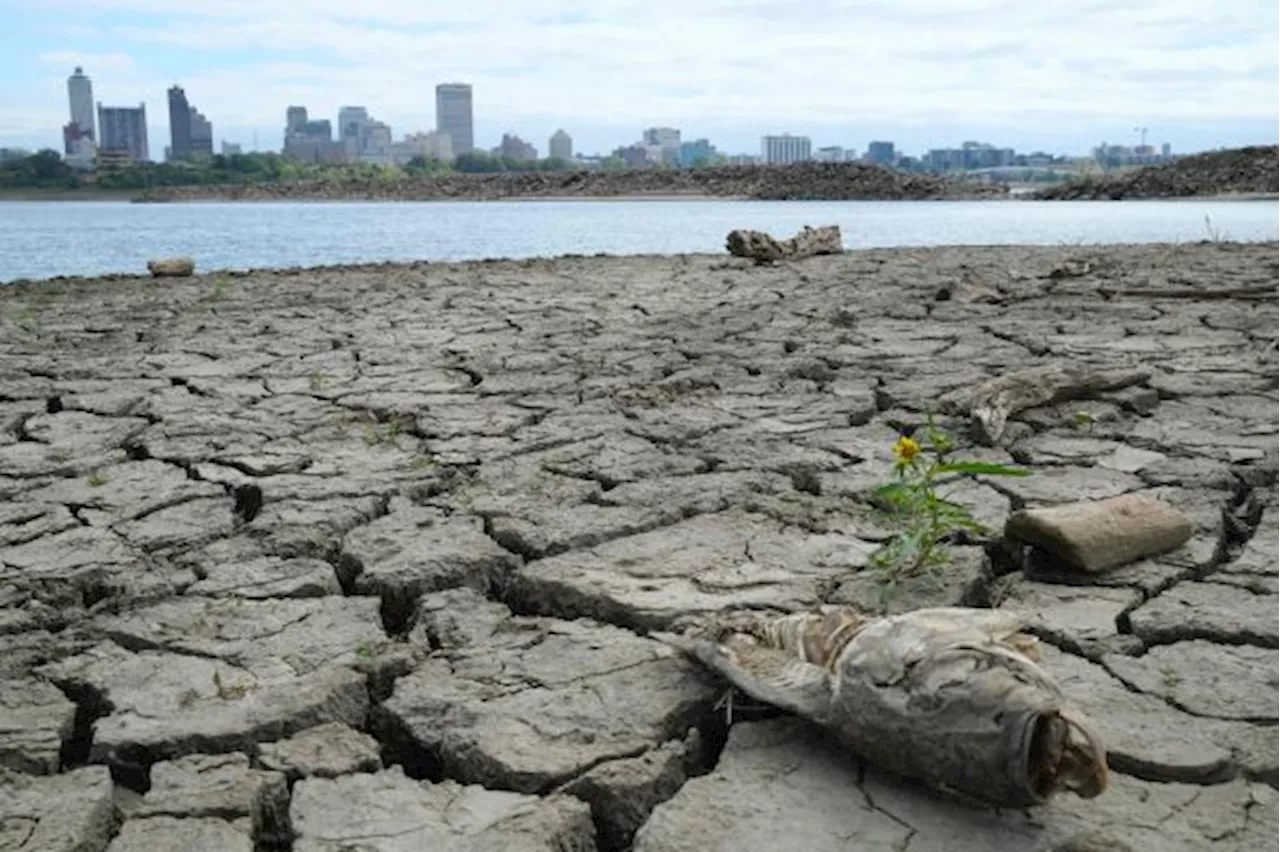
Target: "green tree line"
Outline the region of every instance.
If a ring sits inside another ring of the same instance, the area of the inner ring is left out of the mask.
[[[365,163],[345,164],[312,164],[299,162],[274,153],[248,153],[214,156],[202,161],[175,163],[144,163],[121,168],[82,173],[70,168],[54,150],[42,150],[30,156],[0,163],[0,189],[72,189],[84,187],[107,189],[141,189],[162,186],[218,185],[285,182],[305,180],[360,181],[392,181],[406,177],[451,172],[480,173],[572,170],[576,165],[563,159],[522,160],[479,153],[463,154],[450,165],[431,158],[416,157],[404,166],[385,166]]]

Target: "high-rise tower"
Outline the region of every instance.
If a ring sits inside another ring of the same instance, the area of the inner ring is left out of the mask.
[[[444,83],[436,86],[436,129],[450,136],[454,157],[474,151],[472,96],[472,86],[464,83]]]

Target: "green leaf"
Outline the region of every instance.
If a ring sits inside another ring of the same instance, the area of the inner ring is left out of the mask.
[[[1032,475],[1033,471],[993,463],[976,461],[955,461],[939,465],[935,470],[939,473],[955,473],[971,475],[1012,476],[1021,477]]]

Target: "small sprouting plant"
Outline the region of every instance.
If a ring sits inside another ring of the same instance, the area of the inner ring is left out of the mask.
[[[894,480],[874,491],[876,503],[903,521],[905,528],[871,556],[871,567],[882,574],[882,591],[890,595],[900,580],[943,566],[947,562],[946,543],[956,533],[989,534],[988,530],[974,518],[968,508],[947,499],[939,490],[952,477],[977,475],[1018,477],[1030,475],[1028,470],[989,462],[954,459],[951,454],[955,448],[953,440],[935,425],[931,415],[918,438],[919,429],[904,430],[892,448],[895,457]]]
[[[371,640],[364,640],[359,643],[355,649],[355,654],[358,658],[366,660],[374,659],[378,654],[378,648]]]
[[[326,374],[320,371],[312,371],[308,376],[308,381],[309,389],[313,392],[318,392],[325,386],[327,379]]]
[[[1077,429],[1082,429],[1091,430],[1098,419],[1091,413],[1084,410],[1078,410],[1074,412],[1074,423]]]
[[[87,477],[87,483],[92,487],[100,487],[106,484],[108,480],[100,471],[94,471]]]
[[[1224,235],[1222,231],[1214,226],[1209,215],[1205,214],[1204,218],[1206,231],[1208,235],[1209,240],[1214,243],[1220,243],[1224,241]]]
[[[28,307],[15,317],[15,323],[21,328],[29,333],[34,333],[38,331],[40,327],[40,321],[39,316],[32,308]]]
[[[405,419],[399,416],[395,416],[382,423],[367,423],[364,432],[364,440],[367,446],[383,445],[384,444],[399,448],[399,438],[406,431],[407,427]]]

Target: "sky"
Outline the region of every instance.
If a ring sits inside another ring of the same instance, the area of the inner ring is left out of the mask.
[[[1149,142],[1182,152],[1277,142],[1280,119],[1280,16],[1276,0],[850,0],[239,0],[0,0],[0,147],[61,147],[61,126],[70,119],[65,80],[77,64],[92,78],[95,99],[107,105],[147,104],[150,146],[157,156],[168,142],[166,88],[177,82],[213,124],[215,139],[278,151],[288,104],[307,105],[312,117],[332,119],[342,105],[364,105],[399,136],[434,128],[434,86],[458,80],[473,84],[477,146],[491,147],[512,130],[546,154],[548,136],[561,126],[573,136],[576,151],[604,153],[637,140],[645,126],[678,126],[685,139],[707,137],[725,153],[759,153],[762,134],[787,132],[811,136],[814,146],[836,145],[863,150],[870,139],[890,139],[908,154],[976,139],[1018,149],[1083,154],[1101,142],[1136,145],[1145,126]]]

